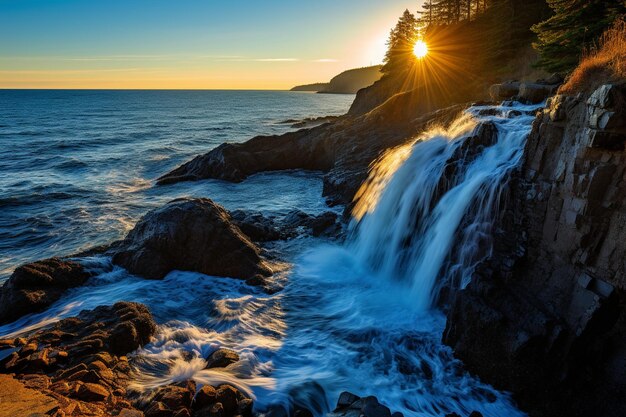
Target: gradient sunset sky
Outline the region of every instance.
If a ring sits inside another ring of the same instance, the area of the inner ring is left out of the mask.
[[[343,70],[380,63],[384,54],[387,34],[405,8],[415,11],[420,2],[403,0],[317,0],[313,1],[245,0],[93,0],[0,0],[0,88],[127,88],[200,89],[287,89],[297,84],[326,81]]]

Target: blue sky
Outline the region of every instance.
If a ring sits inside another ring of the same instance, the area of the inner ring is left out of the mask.
[[[342,70],[379,63],[384,52],[384,42],[389,30],[405,8],[417,9],[418,2],[402,0],[320,0],[307,2],[268,0],[203,1],[195,0],[125,0],[78,1],[74,0],[0,0],[0,87],[13,88],[287,88],[294,84],[326,80]]]

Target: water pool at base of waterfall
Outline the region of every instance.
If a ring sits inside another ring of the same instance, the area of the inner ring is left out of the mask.
[[[442,416],[453,411],[465,416],[476,409],[486,416],[523,416],[506,393],[501,393],[468,374],[441,340],[446,317],[432,305],[440,287],[451,283],[462,288],[476,263],[489,253],[488,236],[491,219],[487,214],[498,199],[501,182],[519,162],[536,106],[514,105],[510,107],[473,107],[449,129],[433,129],[400,149],[392,150],[380,160],[361,193],[366,207],[345,243],[304,236],[270,244],[267,248],[291,265],[275,278],[285,283],[282,291],[269,295],[238,280],[210,277],[197,273],[173,271],[162,281],[145,280],[129,274],[105,257],[82,258],[81,262],[99,273],[85,286],[72,290],[45,312],[24,317],[17,322],[0,327],[1,336],[20,333],[97,306],[122,300],[146,303],[160,326],[154,340],[134,354],[134,389],[148,392],[151,388],[191,378],[202,384],[230,383],[255,398],[255,409],[262,412],[272,405],[301,406],[320,416],[333,409],[340,392],[349,391],[359,395],[376,395],[381,403],[408,416]],[[448,164],[474,132],[479,121],[492,123],[497,130],[497,141],[482,147],[476,155],[466,156],[443,185],[440,180]],[[262,174],[262,186],[298,195],[305,181],[313,192],[321,192],[321,178],[288,173]],[[236,350],[241,360],[225,369],[204,369],[207,355],[221,346]],[[309,196],[297,200],[299,210],[320,213],[324,206]],[[258,178],[252,178],[229,189],[231,199],[236,199],[236,187],[252,190]],[[400,160],[387,169],[381,166],[393,159]],[[466,251],[452,250],[460,241]],[[271,195],[263,203],[271,205]]]

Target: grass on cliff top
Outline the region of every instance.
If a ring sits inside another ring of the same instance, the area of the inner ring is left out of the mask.
[[[593,91],[603,84],[614,82],[626,79],[626,21],[623,19],[619,19],[601,37],[596,47],[585,51],[578,66],[571,74],[564,85],[560,88],[559,93],[566,94],[574,94],[580,92],[588,93]]]

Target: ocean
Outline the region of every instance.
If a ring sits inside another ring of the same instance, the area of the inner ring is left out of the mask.
[[[56,255],[67,255],[121,238],[146,211],[179,196],[201,196],[211,198],[230,209],[249,208],[271,211],[282,211],[318,203],[321,186],[319,175],[299,175],[300,181],[279,181],[284,175],[258,175],[242,186],[213,181],[181,184],[169,187],[153,187],[154,179],[198,154],[207,152],[222,142],[242,142],[256,135],[279,134],[293,129],[285,121],[345,113],[353,100],[354,95],[329,95],[275,91],[166,91],[0,90],[0,282],[7,278],[15,267],[23,263]],[[266,186],[268,181],[272,181],[273,193]]]
[[[364,217],[345,242],[306,236],[266,244],[264,248],[286,264],[275,278],[285,284],[283,290],[270,295],[239,280],[174,270],[161,281],[133,276],[101,254],[78,259],[96,274],[83,286],[69,290],[47,310],[0,326],[0,337],[13,337],[89,309],[123,300],[147,304],[159,326],[155,339],[131,356],[135,367],[130,387],[146,394],[157,387],[191,378],[200,384],[230,383],[254,399],[257,412],[276,405],[305,407],[319,417],[332,410],[341,391],[377,396],[381,403],[408,416],[437,417],[454,412],[464,416],[477,409],[486,417],[523,417],[510,397],[472,377],[441,341],[446,316],[432,302],[442,275],[457,275],[462,284],[476,261],[478,239],[489,227],[491,208],[502,181],[519,162],[535,108],[516,104],[512,107],[471,108],[446,130],[436,127],[390,153],[372,169]],[[224,142],[240,142],[259,134],[285,133],[292,128],[282,121],[346,113],[354,96],[255,91],[0,91],[0,266],[4,280],[21,263],[77,251],[120,239],[146,211],[181,196],[209,197],[229,209],[249,209],[280,216],[296,208],[313,215],[329,210],[322,197],[322,173],[291,171],[256,174],[238,184],[209,180],[154,187],[155,179],[181,163]],[[480,120],[497,124],[498,141],[458,167],[457,175],[441,197],[436,191],[447,161],[466,141]],[[205,369],[207,355],[221,347],[236,350],[241,360],[225,369]],[[457,260],[450,253],[461,223],[471,225],[460,236],[464,251]]]

